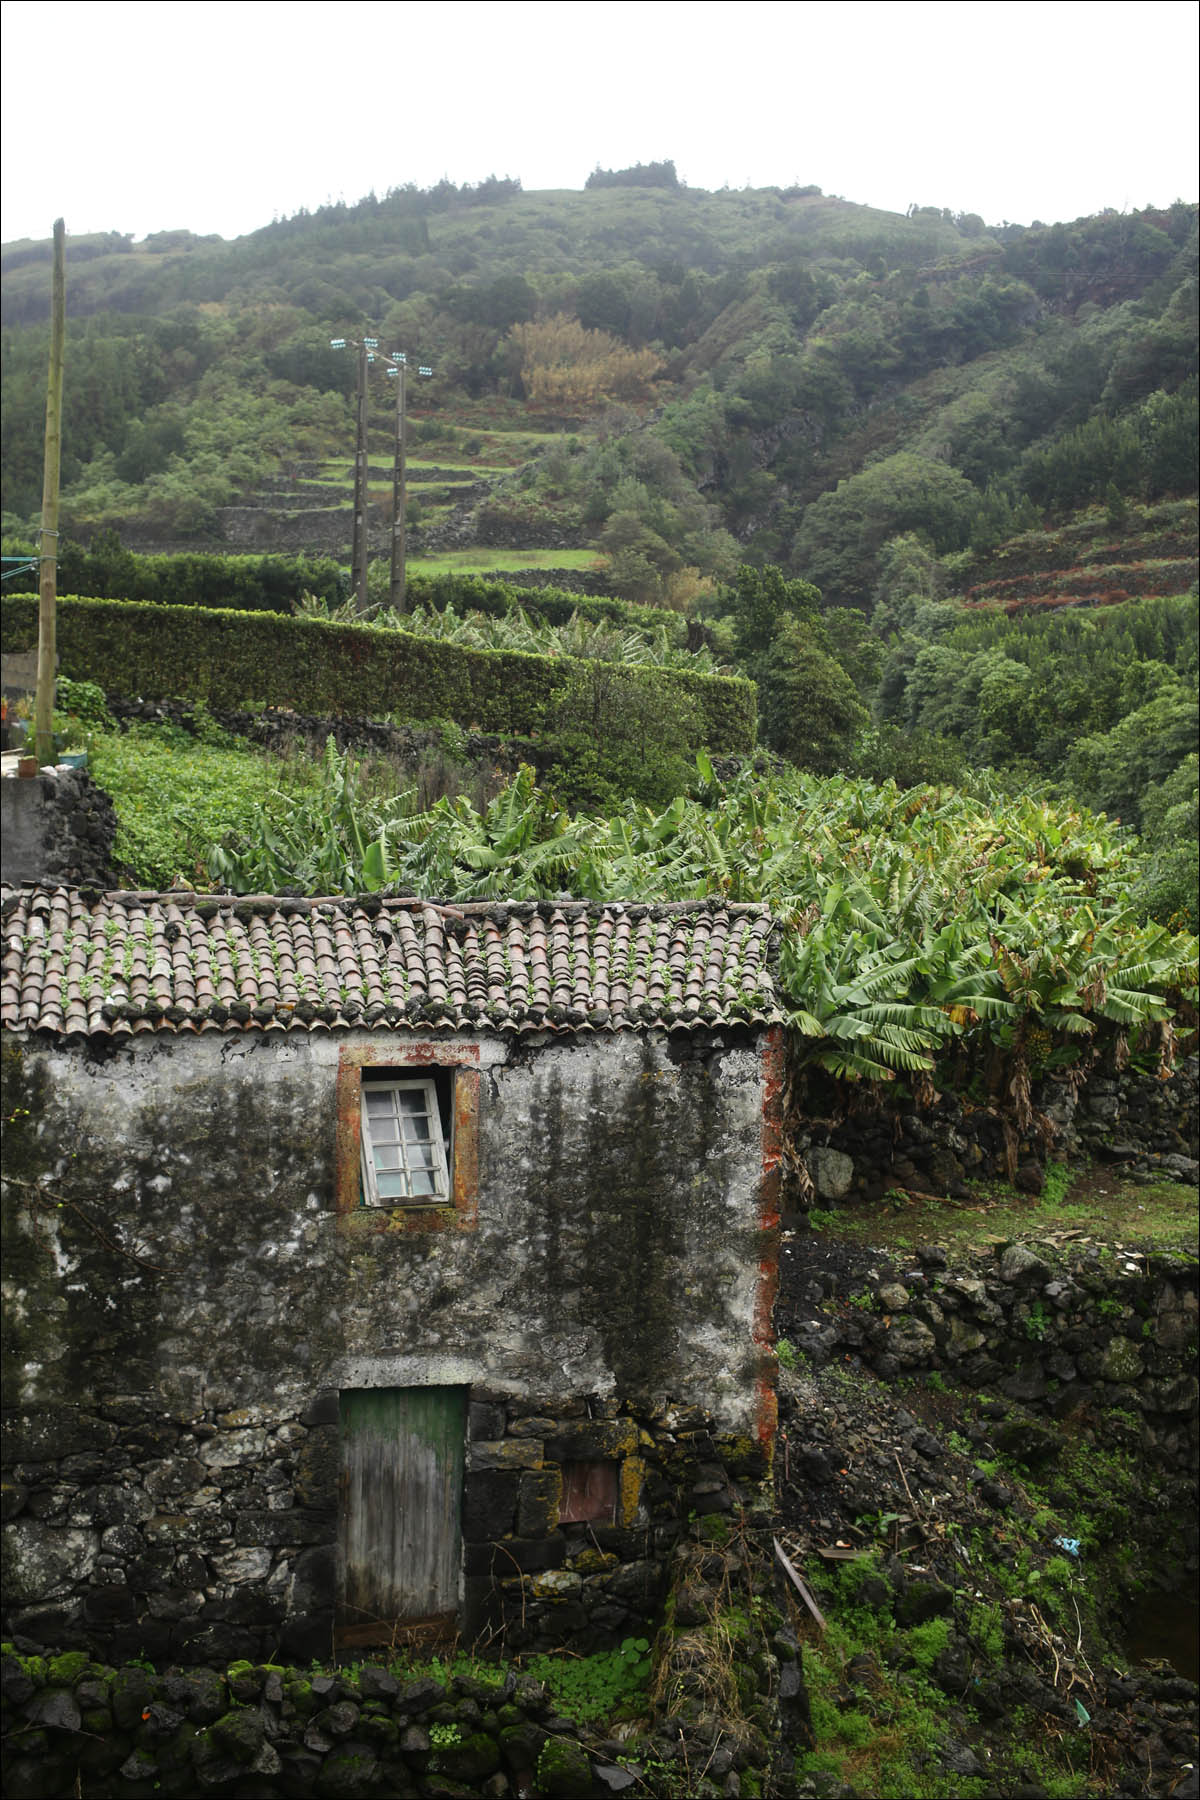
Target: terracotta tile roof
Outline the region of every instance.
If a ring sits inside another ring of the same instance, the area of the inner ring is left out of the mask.
[[[0,1024],[13,1030],[120,1036],[149,1031],[338,1030],[557,1031],[776,1023],[782,1019],[769,958],[772,920],[766,907],[697,903],[646,905],[528,902],[443,905],[412,899],[314,899],[216,896],[188,892],[86,894],[77,889],[27,887],[2,889],[3,955]]]

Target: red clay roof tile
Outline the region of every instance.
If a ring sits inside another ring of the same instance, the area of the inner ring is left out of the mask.
[[[29,887],[2,889],[4,935],[0,1019],[7,1028],[67,1034],[161,1032],[378,1029],[472,1031],[638,1029],[674,1024],[776,1023],[782,1018],[770,962],[771,918],[766,907],[692,903],[637,905],[492,901],[445,907],[415,900],[326,899],[113,893],[85,898],[78,890]]]

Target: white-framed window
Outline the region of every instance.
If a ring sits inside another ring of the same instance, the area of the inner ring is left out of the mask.
[[[451,1195],[446,1140],[435,1079],[414,1077],[363,1081],[361,1102],[363,1199],[368,1206],[447,1205]]]

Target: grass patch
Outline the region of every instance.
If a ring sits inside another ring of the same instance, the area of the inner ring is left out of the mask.
[[[128,732],[95,734],[90,743],[90,770],[99,784],[112,795],[118,820],[115,848],[117,861],[129,867],[138,886],[164,890],[177,878],[205,888],[211,885],[202,860],[210,846],[230,831],[242,830],[256,803],[267,802],[276,788],[293,798],[319,786],[319,766],[300,758],[284,760],[230,739],[222,744],[204,742],[175,727],[132,725]]]
[[[1197,1254],[1200,1250],[1195,1191],[1186,1184],[1165,1180],[1144,1184],[1123,1180],[1118,1173],[1093,1164],[1073,1171],[1053,1164],[1042,1196],[1029,1196],[1001,1182],[979,1182],[969,1200],[958,1201],[892,1189],[888,1206],[844,1208],[823,1216],[817,1228],[842,1239],[908,1251],[919,1244],[936,1241],[949,1248],[972,1250],[1015,1238],[1042,1238],[1110,1244],[1152,1243]]]
[[[593,569],[602,565],[595,549],[503,549],[473,548],[433,555],[408,558],[409,572],[427,574],[486,572],[505,573],[531,568]]]

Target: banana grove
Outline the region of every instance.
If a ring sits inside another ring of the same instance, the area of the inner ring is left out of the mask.
[[[243,832],[210,849],[210,877],[237,892],[406,892],[451,899],[572,897],[630,902],[712,898],[770,903],[781,922],[779,968],[798,1057],[846,1080],[909,1081],[919,1092],[954,1048],[1000,1051],[1016,1115],[1028,1115],[1030,1070],[1081,1067],[1110,1039],[1135,1040],[1169,1069],[1179,1014],[1195,1017],[1198,942],[1194,936],[1141,920],[1131,899],[1140,874],[1136,840],[1101,816],[1032,798],[898,787],[793,771],[720,780],[702,753],[693,790],[659,812],[632,801],[606,815],[570,814],[552,792],[538,789],[528,768],[482,809],[462,795],[417,812],[409,795],[367,800],[350,759],[329,748],[321,793],[285,812],[265,803]]]

